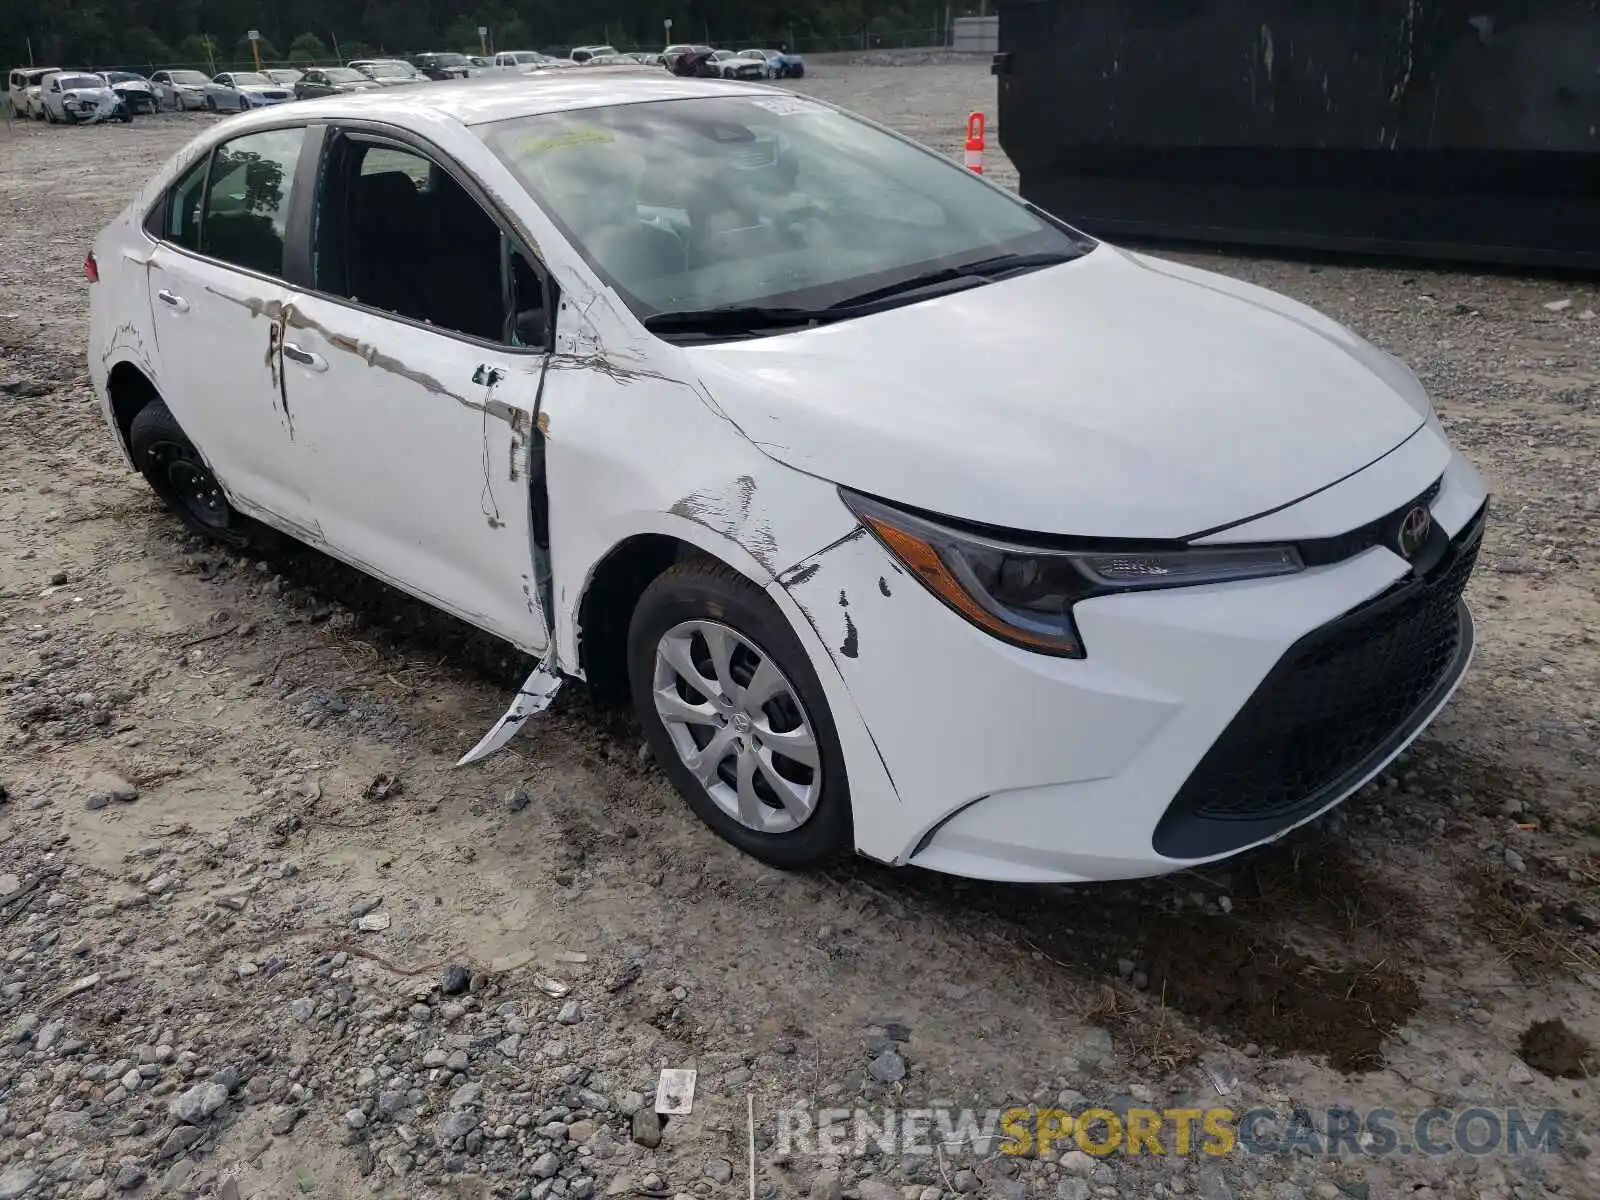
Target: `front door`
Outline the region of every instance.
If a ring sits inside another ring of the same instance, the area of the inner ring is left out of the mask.
[[[537,654],[548,642],[538,583],[530,498],[531,436],[545,363],[542,279],[466,186],[418,150],[382,139],[351,134],[331,138],[318,201],[315,290],[298,297],[285,322],[282,349],[285,391],[295,422],[297,465],[303,488],[315,503],[328,544],[341,557]]]
[[[305,130],[297,127],[250,134],[222,144],[178,182],[169,198],[162,239],[150,260],[148,290],[162,376],[160,385],[167,404],[241,510],[274,518],[290,529],[316,531],[305,494],[297,487],[290,452],[295,431],[278,367],[276,318],[294,294],[282,280],[285,232]]]

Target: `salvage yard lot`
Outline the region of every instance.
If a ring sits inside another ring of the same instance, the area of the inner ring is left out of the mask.
[[[498,716],[529,665],[506,648],[305,548],[247,561],[190,538],[116,458],[83,370],[87,294],[79,265],[93,235],[165,158],[213,118],[197,114],[78,129],[0,125],[0,866],[0,1196],[202,1193],[234,1178],[238,1196],[745,1194],[746,1092],[755,1093],[760,1194],[802,1196],[831,1168],[850,1194],[978,1192],[995,1196],[1523,1196],[1600,1194],[1590,1130],[1600,1112],[1584,1037],[1600,1043],[1600,310],[1593,281],[1194,253],[1176,257],[1280,290],[1350,325],[1414,367],[1493,492],[1489,533],[1469,597],[1480,623],[1477,663],[1439,723],[1394,768],[1342,809],[1278,848],[1168,880],[1090,888],[1010,889],[850,863],[811,877],[777,874],[713,838],[643,758],[636,728],[571,688],[500,756],[458,773],[450,765]],[[1528,1156],[1213,1156],[1007,1157],[782,1154],[779,1109],[940,1105],[1299,1110],[1393,1108],[1564,1110],[1564,1146]],[[987,65],[910,59],[901,67],[820,61],[799,86],[959,155],[967,111],[994,108]],[[695,1110],[638,1145],[629,1115],[666,1065],[699,1068]],[[200,1087],[183,1122],[168,1103],[219,1077],[223,1096]],[[447,967],[465,968],[470,990],[442,996]],[[1016,175],[992,148],[989,177],[1012,186]]]

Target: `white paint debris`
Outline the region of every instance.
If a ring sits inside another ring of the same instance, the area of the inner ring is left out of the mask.
[[[698,1072],[691,1068],[667,1068],[662,1070],[658,1082],[655,1110],[660,1115],[685,1115],[692,1112],[694,1091]]]
[[[1558,313],[1564,311],[1572,306],[1572,299],[1562,299],[1546,303],[1542,306],[1548,311]]]
[[[367,914],[357,919],[356,924],[357,929],[364,932],[379,932],[389,929],[391,924],[391,919],[388,913],[379,911]]]

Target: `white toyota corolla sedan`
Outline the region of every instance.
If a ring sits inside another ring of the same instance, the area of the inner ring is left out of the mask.
[[[464,763],[501,747],[571,676],[632,702],[660,766],[699,816],[727,841],[774,864],[799,867],[843,851],[982,878],[1068,881],[1159,874],[1275,839],[1350,795],[1421,732],[1461,681],[1474,641],[1462,594],[1478,550],[1488,501],[1478,473],[1450,446],[1422,387],[1404,364],[1302,305],[1234,280],[1097,242],[919,145],[832,106],[774,89],[607,67],[342,96],[247,114],[212,126],[170,162],[93,244],[90,365],[116,444],[191,527],[238,546],[272,526],[534,654],[540,666]]]

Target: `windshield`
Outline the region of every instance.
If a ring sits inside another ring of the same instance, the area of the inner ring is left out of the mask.
[[[468,66],[468,59],[462,54],[442,53],[430,56],[430,61],[437,66],[447,67]]]
[[[362,82],[368,78],[360,72],[350,68],[332,68],[324,71],[323,74],[328,81],[336,83]]]
[[[114,83],[135,82],[146,82],[143,77],[133,73],[125,72],[114,72],[107,72],[106,78]]]
[[[614,286],[638,316],[732,306],[820,306],[840,304],[939,270],[1015,255],[1075,257],[1093,245],[941,157],[824,105],[794,96],[729,96],[665,101],[551,113],[474,127],[565,232],[588,263]]]
[[[281,83],[291,83],[303,78],[303,73],[294,69],[276,69],[267,72],[270,78]]]
[[[103,88],[107,85],[101,77],[94,75],[71,75],[61,77],[60,85],[63,90],[70,89],[82,89]]]
[[[204,85],[208,80],[202,73],[197,71],[181,70],[170,72],[169,77],[173,83],[193,86]]]
[[[273,83],[269,78],[262,74],[250,72],[233,73],[232,79],[235,86],[254,85],[264,85],[269,86]]]

